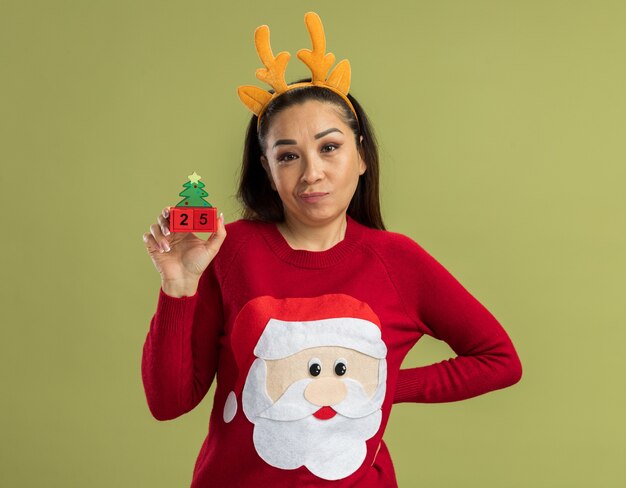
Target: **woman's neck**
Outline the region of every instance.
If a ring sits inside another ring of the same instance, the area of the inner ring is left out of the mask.
[[[291,248],[295,250],[320,251],[328,250],[343,240],[346,233],[347,225],[346,214],[343,213],[333,220],[318,226],[311,226],[294,219],[285,216],[285,221],[277,224],[278,229]]]

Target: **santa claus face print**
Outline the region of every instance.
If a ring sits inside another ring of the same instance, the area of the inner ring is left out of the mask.
[[[380,426],[382,416],[381,407],[384,396],[386,380],[386,363],[384,359],[368,358],[358,352],[335,347],[307,349],[293,357],[275,361],[267,361],[259,358],[253,363],[243,391],[243,410],[254,426],[253,441],[258,454],[269,464],[282,469],[295,469],[303,465],[318,477],[329,480],[341,479],[351,474],[361,466],[366,456],[366,441],[376,434]],[[365,370],[352,376],[362,378],[365,383],[353,378],[335,378],[334,370],[341,371],[347,361],[349,367],[358,367],[359,362],[365,366]],[[293,365],[305,372],[300,374],[290,369]],[[321,374],[326,369],[333,369],[332,373]]]
[[[261,157],[261,162],[274,189],[278,192],[283,204],[286,221],[297,220],[302,223],[313,226],[336,218],[346,212],[358,184],[359,176],[366,171],[366,166],[358,150],[353,132],[339,114],[339,109],[332,104],[311,100],[304,103],[291,106],[274,117],[265,142],[265,155]]]
[[[381,336],[380,321],[367,304],[347,295],[334,294],[316,297],[278,299],[268,296],[252,299],[239,313],[231,333],[232,343],[238,346],[233,349],[241,375],[225,402],[223,417],[226,423],[232,422],[237,413],[237,391],[241,391],[242,409],[246,419],[253,424],[253,444],[258,455],[268,464],[280,469],[291,470],[304,466],[317,477],[328,480],[337,480],[349,476],[361,467],[367,455],[367,442],[380,430],[387,379],[387,348]]]

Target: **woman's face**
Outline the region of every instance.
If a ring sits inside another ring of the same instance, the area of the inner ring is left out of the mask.
[[[282,201],[286,217],[313,226],[330,221],[345,213],[355,192],[359,177],[367,168],[356,145],[354,134],[339,114],[339,108],[332,104],[316,101],[308,101],[302,104],[294,105],[275,115],[269,128],[265,142],[265,155],[261,157],[261,162],[269,178],[273,188],[277,191]]]

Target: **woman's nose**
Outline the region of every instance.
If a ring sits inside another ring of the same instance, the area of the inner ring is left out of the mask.
[[[314,156],[303,158],[304,166],[301,180],[309,184],[319,180],[324,176],[323,170],[322,163],[318,158]]]

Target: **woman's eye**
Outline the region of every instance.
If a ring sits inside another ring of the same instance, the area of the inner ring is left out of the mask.
[[[337,149],[338,147],[337,145],[333,144],[327,144],[323,146],[322,150],[325,152],[331,152]]]
[[[296,156],[296,155],[292,153],[289,153],[279,156],[278,161],[281,162],[290,161],[297,157]]]

